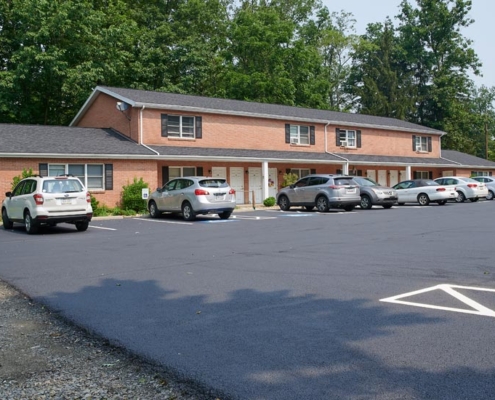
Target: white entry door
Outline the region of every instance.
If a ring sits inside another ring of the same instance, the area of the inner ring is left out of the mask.
[[[399,181],[401,182],[407,179],[406,176],[406,172],[405,170],[401,170],[400,172],[399,170]]]
[[[227,174],[226,167],[212,167],[211,171],[211,176],[215,178],[222,178],[227,179]]]
[[[391,170],[390,173],[390,181],[389,186],[392,187],[399,182],[398,177],[398,171],[396,170]]]
[[[255,203],[260,204],[262,203],[262,172],[261,168],[249,167],[249,198],[252,202],[252,193],[254,190],[255,198]]]
[[[269,172],[268,189],[269,192],[267,197],[276,197],[276,193],[278,192],[278,181],[277,168],[269,168]]]
[[[366,175],[369,178],[375,181],[376,181],[376,170],[367,170]]]
[[[387,171],[385,170],[378,170],[378,183],[383,186],[387,186]]]
[[[230,167],[230,178],[229,183],[232,188],[236,191],[236,204],[245,204],[244,177],[244,167]]]

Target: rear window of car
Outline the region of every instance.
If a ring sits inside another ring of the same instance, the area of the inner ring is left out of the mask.
[[[346,178],[337,178],[335,179],[334,180],[335,184],[338,185],[342,186],[351,185],[355,184],[352,179]]]
[[[55,179],[51,180],[44,180],[43,185],[42,191],[45,193],[52,193],[73,192],[81,192],[83,189],[83,187],[79,180],[75,179]]]
[[[221,188],[228,187],[228,184],[225,179],[205,179],[198,182],[201,187],[216,188]]]

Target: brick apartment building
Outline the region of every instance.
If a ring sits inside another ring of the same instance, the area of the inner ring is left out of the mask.
[[[251,202],[254,194],[256,204],[277,193],[286,172],[293,172],[300,176],[310,173],[343,173],[367,176],[382,184],[391,186],[400,181],[414,177],[435,178],[445,175],[493,175],[495,163],[463,153],[441,149],[441,139],[447,133],[396,119],[241,101],[99,86],[93,92],[68,127],[0,124],[0,191],[8,191],[13,177],[30,168],[39,173],[53,175],[69,173],[80,177],[100,203],[112,206],[119,205],[122,187],[137,178],[142,178],[154,189],[176,176],[199,175],[225,177],[236,191],[238,204]]]

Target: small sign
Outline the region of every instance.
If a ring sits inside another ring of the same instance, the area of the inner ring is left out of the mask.
[[[142,191],[142,199],[147,200],[149,196],[149,189],[147,188],[143,188]]]

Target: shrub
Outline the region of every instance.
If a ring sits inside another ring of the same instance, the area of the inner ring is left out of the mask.
[[[297,174],[291,173],[285,173],[283,176],[282,187],[286,187],[291,185],[295,183],[299,178]]]
[[[149,188],[148,183],[144,182],[142,178],[138,179],[134,178],[133,182],[123,187],[122,198],[122,209],[127,211],[128,210],[132,210],[135,212],[144,212],[147,208],[147,204],[146,200],[142,199],[142,188]]]
[[[23,169],[22,174],[13,178],[13,181],[11,185],[11,191],[13,191],[15,187],[19,182],[19,181],[23,179],[34,175],[33,172],[34,171],[30,168],[29,170]]]
[[[263,202],[264,206],[269,207],[271,207],[275,205],[276,199],[273,197],[267,197]]]

